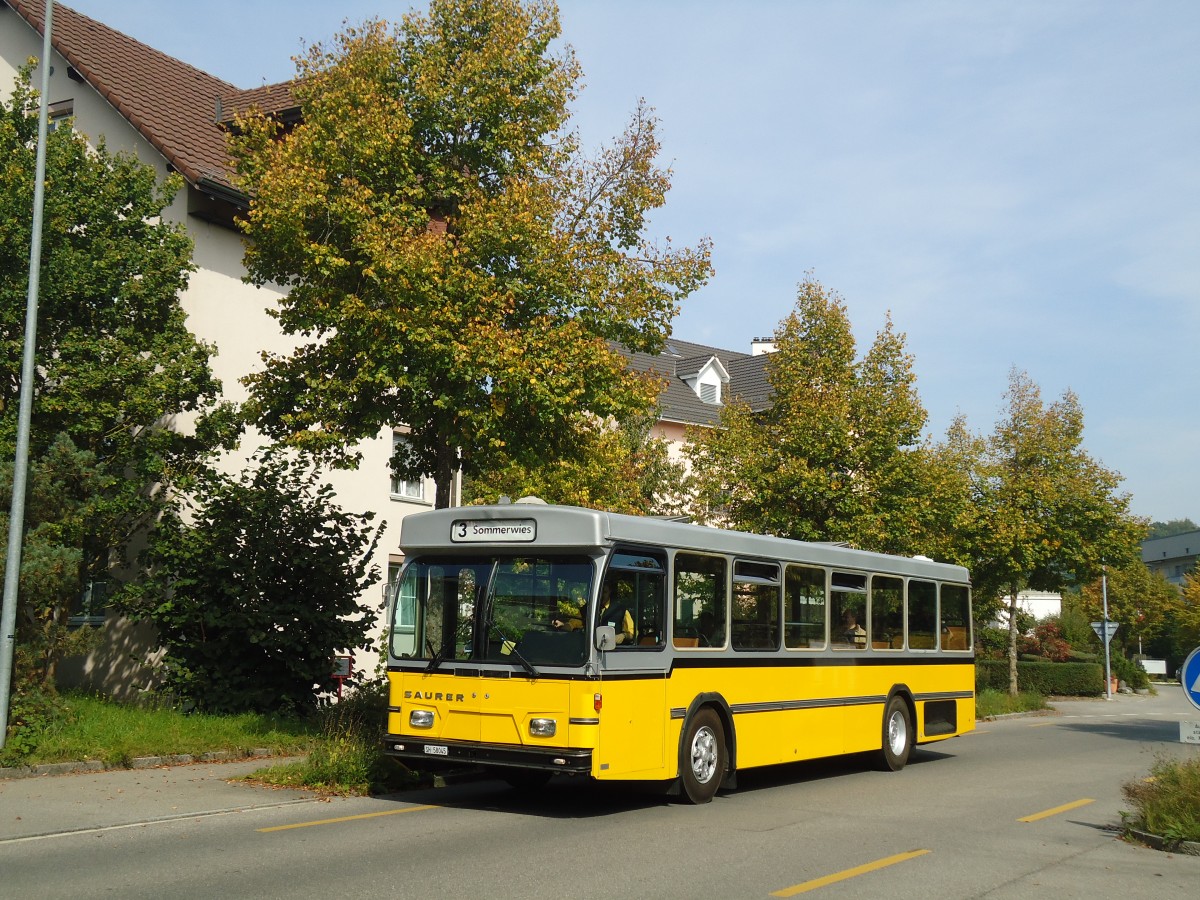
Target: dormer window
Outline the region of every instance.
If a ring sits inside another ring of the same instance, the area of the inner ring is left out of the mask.
[[[721,405],[724,385],[729,382],[729,374],[718,358],[714,356],[698,356],[678,361],[676,365],[676,375],[688,385],[703,403],[711,405]]]

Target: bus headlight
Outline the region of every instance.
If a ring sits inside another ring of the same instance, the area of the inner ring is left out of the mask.
[[[410,714],[409,722],[411,727],[418,728],[431,728],[434,723],[434,712],[427,710],[412,710]]]
[[[556,734],[557,726],[556,720],[545,718],[535,718],[530,720],[530,734],[535,737],[552,737]]]

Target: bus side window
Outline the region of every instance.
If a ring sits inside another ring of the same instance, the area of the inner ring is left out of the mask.
[[[637,647],[662,647],[665,643],[665,584],[666,562],[665,555],[631,549],[614,551],[604,583],[610,586],[616,605],[628,612],[633,624],[634,636],[631,642],[618,644],[618,649]]]
[[[888,576],[872,575],[870,580],[871,646],[875,649],[904,649],[904,607],[903,583],[901,579]]]
[[[970,599],[969,590],[964,586],[943,584],[941,588],[940,608],[941,646],[942,650],[967,650],[971,648],[970,620]]]
[[[831,616],[832,646],[836,649],[862,649],[867,646],[866,615],[866,575],[834,571],[831,577]]]
[[[790,649],[823,649],[826,642],[826,579],[825,570],[803,566],[788,565],[785,576],[785,646]]]
[[[732,605],[732,645],[734,650],[776,650],[779,644],[780,588],[779,566],[775,564],[736,560],[734,566]]]
[[[677,647],[723,647],[725,643],[726,624],[727,562],[725,558],[679,553],[675,555],[674,590],[673,644]]]
[[[935,583],[910,579],[908,583],[908,638],[910,650],[933,650],[937,648],[937,592]]]

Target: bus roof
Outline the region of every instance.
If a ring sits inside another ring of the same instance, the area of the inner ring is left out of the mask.
[[[967,568],[918,557],[914,558],[875,553],[831,544],[807,542],[703,526],[658,518],[619,514],[577,507],[520,502],[500,505],[454,507],[409,515],[402,520],[400,548],[407,556],[423,553],[462,553],[483,547],[513,551],[537,549],[576,549],[603,550],[619,542],[765,558],[966,583],[970,582]]]

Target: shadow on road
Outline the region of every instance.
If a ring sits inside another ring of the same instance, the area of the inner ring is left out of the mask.
[[[1117,739],[1142,743],[1179,743],[1179,725],[1177,721],[1149,719],[1116,718],[1081,721],[1061,721],[1057,726],[1074,732],[1109,737]]]
[[[422,789],[380,796],[378,800],[510,813],[560,819],[596,818],[680,802],[666,795],[668,785],[657,782],[593,781],[584,777],[556,776],[539,789],[517,789],[496,778],[480,775],[446,787]],[[737,794],[863,774],[875,769],[873,754],[860,754],[744,770],[738,773]],[[950,758],[951,754],[916,747],[907,765],[915,766]]]

